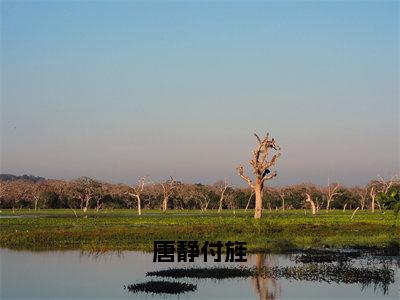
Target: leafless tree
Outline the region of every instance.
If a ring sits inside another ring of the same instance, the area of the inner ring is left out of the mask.
[[[221,213],[222,209],[222,206],[224,201],[225,193],[229,186],[230,186],[226,178],[222,181],[218,181],[215,185],[216,188],[218,189],[220,197],[219,204],[218,212]]]
[[[236,199],[233,193],[227,193],[225,196],[225,200],[227,204],[228,209],[232,210],[234,216],[236,213]]]
[[[34,193],[33,197],[34,201],[34,210],[36,211],[38,207],[38,204],[40,197],[41,192],[45,190],[46,188],[45,184],[42,183],[44,182],[39,182],[41,183],[36,184],[34,188]]]
[[[141,209],[141,196],[144,189],[144,187],[146,183],[147,177],[141,177],[138,181],[138,182],[137,186],[133,187],[131,192],[128,193],[129,195],[137,199],[138,207],[138,215],[140,215],[142,214]]]
[[[316,206],[314,202],[311,198],[310,194],[306,193],[306,202],[310,203],[311,207],[312,214],[315,215],[317,212]]]
[[[175,180],[171,175],[170,179],[167,180],[159,184],[162,186],[163,192],[163,196],[162,209],[164,213],[166,211],[168,207],[168,203],[171,196],[173,192],[176,187],[176,182]]]
[[[371,206],[371,212],[374,213],[375,209],[375,202],[377,194],[377,191],[376,186],[371,186],[370,189]]]
[[[386,180],[383,177],[379,176],[379,180],[372,180],[369,185],[370,187],[371,208],[371,212],[375,212],[375,202],[380,210],[382,210],[381,205],[379,201],[379,197],[376,196],[380,193],[388,194],[386,193],[388,193],[390,189],[397,180],[397,176],[396,175],[391,178],[392,179]]]
[[[361,210],[364,210],[365,204],[366,206],[366,202],[368,195],[368,187],[354,187],[350,189],[352,193],[353,193],[359,197],[359,206]]]
[[[290,196],[292,189],[289,187],[281,187],[276,189],[282,204],[281,205],[282,211],[285,211],[285,197]]]
[[[328,179],[328,185],[326,189],[326,197],[327,201],[326,210],[329,211],[330,207],[330,205],[334,199],[335,196],[340,195],[339,191],[338,193],[338,190],[340,186],[338,183],[334,184],[333,183],[331,187],[331,185]]]
[[[239,166],[237,169],[239,176],[247,182],[250,187],[254,190],[255,194],[255,218],[261,218],[262,214],[262,198],[264,185],[264,181],[271,179],[277,175],[276,171],[271,172],[269,168],[274,167],[277,159],[281,156],[280,147],[278,146],[273,138],[269,139],[269,133],[262,139],[256,134],[254,134],[257,139],[258,143],[258,147],[253,151],[253,159],[249,162],[253,169],[253,173],[255,176],[255,182],[245,175],[243,166]],[[269,161],[268,156],[270,152],[270,149],[274,149],[276,153],[272,157]]]
[[[393,184],[398,183],[398,180],[397,175],[396,175],[391,178],[392,179],[386,180],[383,177],[379,176],[379,179],[382,186],[380,192],[385,193],[383,194],[388,194],[388,193],[390,189],[393,185]]]
[[[207,211],[210,201],[211,201],[210,192],[205,186],[198,184],[196,184],[194,189],[192,193],[193,193],[193,197],[199,202],[201,211],[203,212]]]

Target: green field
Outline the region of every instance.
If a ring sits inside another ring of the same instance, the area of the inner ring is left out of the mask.
[[[67,249],[75,249],[99,251],[116,250],[139,250],[152,251],[154,240],[196,240],[200,242],[209,241],[240,241],[247,242],[249,251],[261,251],[284,252],[293,249],[303,249],[311,247],[385,247],[400,244],[400,227],[391,211],[370,213],[365,211],[359,212],[351,219],[352,212],[332,211],[321,211],[317,216],[312,216],[309,211],[297,210],[282,212],[264,210],[263,218],[259,220],[252,219],[254,211],[237,210],[235,215],[227,210],[220,215],[215,211],[203,212],[191,210],[175,210],[166,212],[145,210],[140,217],[135,210],[112,210],[90,211],[87,218],[83,217],[82,212],[78,211],[76,217],[72,210],[34,210],[2,210],[0,222],[0,247],[16,249],[44,250]]]

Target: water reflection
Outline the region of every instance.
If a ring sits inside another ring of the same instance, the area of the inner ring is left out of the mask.
[[[152,254],[135,251],[115,251],[111,252],[97,251],[51,251],[43,252],[15,251],[0,249],[1,263],[1,299],[108,299],[132,299],[132,294],[122,288],[129,285],[154,280],[145,275],[148,272],[171,268],[216,267],[253,267],[257,269],[290,266],[308,267],[308,265],[297,264],[287,256],[266,254],[249,255],[247,263],[218,264],[212,262],[195,264],[191,263],[152,263]],[[219,280],[187,278],[171,279],[164,280],[184,282],[197,285],[197,290],[186,297],[201,299],[296,299],[300,298],[315,299],[317,295],[328,295],[333,298],[348,299],[352,298],[373,299],[381,298],[388,299],[399,299],[399,269],[395,263],[389,266],[395,270],[395,283],[389,285],[387,295],[371,286],[366,286],[362,289],[362,285],[333,282],[307,281],[293,280],[283,277],[260,276]],[[150,299],[145,293],[134,294],[135,299]],[[164,295],[152,295],[151,299],[164,299]],[[378,262],[374,261],[371,265],[378,267]],[[175,299],[173,295],[169,299]]]
[[[251,279],[252,283],[257,294],[260,300],[271,300],[278,299],[281,294],[281,286],[278,280],[262,276],[258,276]],[[254,254],[256,267],[261,273],[262,267],[273,267],[278,265],[277,258],[271,255],[263,253]]]
[[[95,251],[89,250],[85,250],[80,252],[80,257],[81,259],[88,258],[90,259],[94,262],[98,262],[102,260],[107,261],[111,261],[113,257],[121,260],[124,259],[124,251],[101,251],[97,250]]]

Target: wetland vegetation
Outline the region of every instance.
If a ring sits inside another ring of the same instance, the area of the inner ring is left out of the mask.
[[[89,211],[87,218],[83,218],[83,211],[76,218],[72,210],[19,210],[14,213],[10,210],[2,210],[0,222],[0,246],[5,248],[43,250],[56,249],[111,250],[152,250],[154,240],[196,240],[200,242],[209,241],[243,241],[248,243],[247,247],[249,252],[267,251],[281,253],[301,249],[322,247],[327,248],[359,247],[367,249],[372,247],[393,249],[398,252],[400,240],[400,229],[392,213],[374,213],[363,211],[351,219],[351,213],[340,210],[323,211],[313,217],[308,211],[298,210],[276,211],[266,212],[261,220],[252,219],[252,211],[237,210],[234,217],[227,209],[220,214],[216,211],[210,210],[206,213],[194,210],[161,212],[160,210],[149,210],[139,216],[132,210],[115,210]]]

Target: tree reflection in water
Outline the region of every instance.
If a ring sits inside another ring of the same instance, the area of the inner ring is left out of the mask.
[[[102,260],[107,261],[111,261],[112,257],[117,257],[119,260],[124,259],[125,256],[123,251],[110,251],[92,250],[86,250],[80,252],[80,258],[89,257],[93,262],[97,262]]]
[[[265,277],[260,275],[256,276],[258,277],[253,277],[251,280],[255,290],[258,295],[260,300],[269,300],[278,299],[281,294],[281,288],[280,284],[277,279]],[[276,258],[270,255],[263,253],[254,254],[255,258],[256,268],[261,271],[264,266],[268,267],[272,267],[277,265]]]

